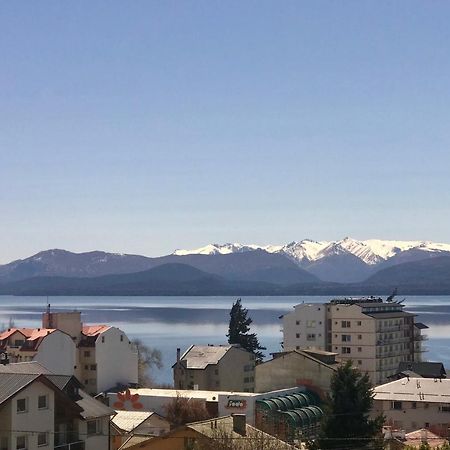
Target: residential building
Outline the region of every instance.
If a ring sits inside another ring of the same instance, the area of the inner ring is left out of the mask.
[[[336,299],[324,304],[303,304],[298,308],[282,317],[283,321],[284,350],[288,351],[302,348],[306,342],[304,336],[315,335],[315,341],[308,341],[308,347],[337,353],[340,361],[352,360],[361,371],[368,373],[373,383],[378,384],[385,382],[387,377],[395,373],[400,362],[421,361],[423,349],[422,344],[426,337],[420,333],[426,326],[414,322],[415,315],[404,311],[404,305],[399,302],[391,301],[384,301],[380,298],[368,297],[366,298],[354,298]],[[310,333],[307,324],[315,324],[314,333]]]
[[[300,350],[295,350],[273,354],[273,359],[257,365],[255,369],[255,392],[264,392],[277,390],[295,386],[305,386],[317,393],[321,398],[325,398],[330,389],[331,378],[335,372],[338,365],[335,358],[337,353],[328,352],[321,350],[312,351]]]
[[[254,383],[255,357],[253,353],[249,352],[238,345],[232,345],[193,345],[188,348],[184,354],[180,357],[180,349],[177,350],[177,362],[172,366],[174,375],[174,386],[179,389],[221,390],[226,391],[254,392]]]
[[[51,312],[49,307],[42,317],[42,328],[11,328],[0,334],[0,351],[6,351],[11,362],[36,361],[40,363],[53,373],[75,375],[82,383],[86,391],[93,394],[109,389],[117,385],[124,386],[138,383],[138,356],[136,350],[123,331],[118,328],[106,325],[83,325],[80,312]]]
[[[170,431],[170,423],[163,417],[156,413],[148,411],[136,411],[118,410],[112,419],[111,424],[111,433],[114,437],[113,441],[112,450],[118,450],[125,442],[129,441],[131,436],[137,435],[146,439],[151,436],[160,436]]]
[[[150,439],[128,447],[127,450],[189,450],[194,448],[200,450],[209,450],[217,447],[217,441],[228,442],[233,441],[233,449],[240,450],[259,450],[267,448],[275,450],[291,450],[296,448],[246,423],[246,417],[242,413],[188,424],[177,428],[163,436]]]
[[[51,450],[107,450],[109,446],[109,418],[116,413],[110,408],[96,400],[80,389],[80,384],[73,376],[49,374],[45,370],[41,373],[42,365],[33,362],[6,365],[0,367],[0,450],[35,450],[44,448]]]
[[[374,398],[373,415],[383,414],[386,419],[386,425],[409,432],[422,428],[428,429],[441,436],[448,436],[448,430],[450,426],[450,379],[414,378],[403,378],[378,386],[374,388]]]

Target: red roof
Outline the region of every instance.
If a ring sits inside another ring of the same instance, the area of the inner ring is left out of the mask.
[[[86,336],[97,336],[111,328],[111,327],[107,325],[97,324],[99,325],[95,325],[83,326],[82,331],[82,333]]]

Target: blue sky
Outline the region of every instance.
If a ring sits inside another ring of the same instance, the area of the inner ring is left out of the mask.
[[[97,249],[154,255],[213,242],[283,243],[304,238],[335,239],[349,235],[356,238],[420,239],[450,242],[450,26],[450,3],[445,1],[220,1],[91,1],[64,2],[56,1],[0,3],[0,263],[52,247],[78,251]]]

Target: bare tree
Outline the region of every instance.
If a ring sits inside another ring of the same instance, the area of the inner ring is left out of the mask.
[[[165,408],[165,415],[168,421],[174,426],[179,426],[188,423],[210,419],[210,415],[207,410],[203,402],[199,400],[185,397],[177,393],[177,396],[170,401]]]
[[[138,382],[140,386],[145,387],[153,387],[155,383],[151,374],[152,369],[161,369],[163,366],[162,359],[162,355],[160,350],[150,347],[146,345],[139,339],[133,339],[132,344],[136,347],[138,355]]]

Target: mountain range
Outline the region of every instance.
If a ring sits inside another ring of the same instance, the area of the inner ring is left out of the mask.
[[[30,257],[0,266],[0,293],[39,295],[75,294],[82,295],[218,295],[269,294],[346,293],[384,293],[397,286],[404,293],[450,293],[450,244],[416,241],[358,240],[346,238],[338,241],[315,241],[306,239],[284,245],[226,244],[212,244],[193,250],[177,250],[169,255],[153,258],[144,256],[101,252],[74,253],[64,250],[46,250]]]

